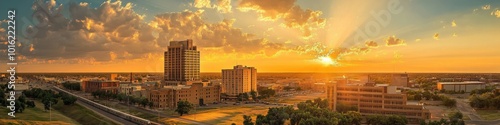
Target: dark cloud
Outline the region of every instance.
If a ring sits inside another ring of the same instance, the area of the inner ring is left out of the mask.
[[[377,48],[378,46],[378,44],[374,41],[368,41],[366,42],[365,43],[366,47]]]
[[[386,41],[386,46],[395,46],[404,45],[406,44],[404,40],[397,38],[395,36],[391,36],[387,38]]]

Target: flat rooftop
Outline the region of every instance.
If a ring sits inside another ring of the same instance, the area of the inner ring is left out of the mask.
[[[438,84],[486,84],[484,82],[476,81],[466,81],[462,82],[438,82]]]

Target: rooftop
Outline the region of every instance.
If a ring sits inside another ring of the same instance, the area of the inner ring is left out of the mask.
[[[438,82],[438,84],[484,84],[484,82],[476,81],[466,81],[462,82]]]

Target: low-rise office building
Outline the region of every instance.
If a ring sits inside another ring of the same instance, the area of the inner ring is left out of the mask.
[[[119,90],[119,81],[106,81],[94,80],[91,80],[87,81],[82,81],[81,86],[82,91],[90,93],[91,92],[100,91],[104,91],[108,92],[117,93]]]
[[[407,96],[399,91],[396,86],[366,86],[354,85],[331,83],[327,83],[327,98],[329,101],[329,108],[335,111],[338,104],[357,106],[358,112],[365,116],[368,115],[401,115],[406,117],[412,123],[417,123],[422,120],[430,119],[430,113],[428,109],[425,109],[423,105],[413,105],[407,104]]]
[[[177,102],[182,100],[186,100],[195,105],[200,105],[209,104],[220,101],[220,95],[221,89],[219,85],[209,85],[209,83],[203,83],[194,83],[190,85],[164,86],[163,88],[152,90],[149,93],[149,101],[153,101],[153,107],[165,109],[168,108],[172,109],[177,107]]]
[[[437,89],[441,91],[442,90],[446,91],[463,92],[470,92],[475,89],[484,89],[486,84],[484,82],[476,81],[466,81],[462,82],[438,82],[437,85]]]

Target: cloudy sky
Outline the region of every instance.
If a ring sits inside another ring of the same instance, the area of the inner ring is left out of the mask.
[[[355,0],[279,0],[272,1],[262,0],[116,0],[43,0],[39,2],[6,0],[0,2],[0,19],[7,19],[7,9],[16,9],[16,33],[18,40],[17,57],[19,72],[163,72],[163,52],[167,48],[169,41],[178,40],[193,39],[201,54],[201,72],[218,72],[222,69],[229,68],[238,64],[256,67],[259,72],[496,72],[500,72],[500,0],[379,0],[375,1]],[[0,34],[6,34],[6,22],[2,20]],[[7,44],[6,35],[1,35],[0,40],[1,44]],[[6,45],[0,46],[2,55],[6,55]],[[1,58],[0,62],[5,63],[7,58]],[[1,65],[3,69],[7,69],[7,65]]]

